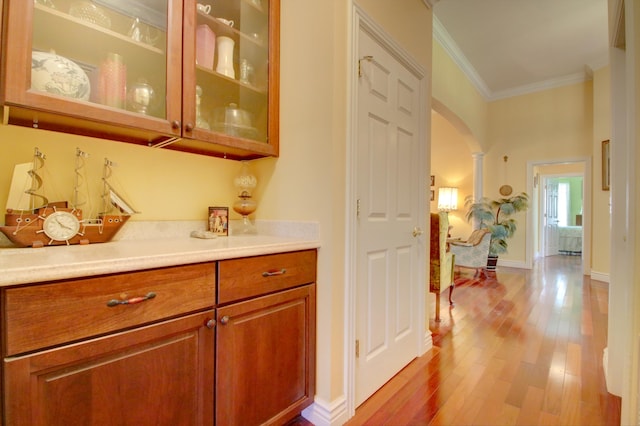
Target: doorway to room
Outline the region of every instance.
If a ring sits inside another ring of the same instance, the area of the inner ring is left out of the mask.
[[[590,272],[590,245],[585,243],[591,239],[591,158],[581,158],[550,161],[528,162],[528,190],[531,197],[530,208],[527,213],[527,266],[531,267],[534,258],[555,255],[580,255],[582,259],[583,273]]]

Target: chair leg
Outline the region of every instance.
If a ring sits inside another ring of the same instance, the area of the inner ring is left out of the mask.
[[[436,297],[435,316],[435,322],[439,322],[441,321],[440,316],[440,292],[436,293]]]
[[[452,298],[452,294],[456,284],[452,283],[449,290],[449,302],[450,306],[453,306],[454,304]]]

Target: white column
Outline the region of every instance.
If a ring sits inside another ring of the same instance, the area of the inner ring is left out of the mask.
[[[483,197],[483,161],[484,153],[480,152],[472,152],[473,162],[473,180],[474,184],[473,189],[473,197],[476,201]]]

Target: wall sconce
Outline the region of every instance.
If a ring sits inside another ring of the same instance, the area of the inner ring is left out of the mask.
[[[439,210],[448,212],[453,210],[457,210],[458,192],[458,188],[454,187],[440,187],[438,194],[438,208]]]

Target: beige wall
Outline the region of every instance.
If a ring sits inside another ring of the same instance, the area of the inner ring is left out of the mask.
[[[458,67],[439,43],[433,40],[433,102],[434,108],[457,128],[468,142],[473,152],[485,150],[487,142],[488,106],[486,102],[464,73]]]
[[[484,195],[491,198],[499,196],[498,188],[505,183],[512,185],[514,193],[527,192],[527,161],[552,162],[564,159],[586,158],[592,156],[593,126],[593,97],[592,82],[587,82],[495,101],[489,104],[488,148],[484,160]],[[508,253],[501,255],[501,259],[521,262],[525,262],[526,244],[525,232],[526,216],[523,212],[516,217],[519,223],[518,231],[509,242]],[[506,154],[508,158],[506,172],[503,159]]]
[[[592,246],[591,263],[593,271],[606,273],[610,271],[611,232],[610,223],[611,219],[610,208],[610,191],[602,190],[602,141],[611,139],[611,104],[610,71],[608,66],[595,72],[593,82],[594,112],[592,156],[593,160],[592,221]]]
[[[0,126],[0,186],[0,209],[4,212],[14,164],[32,161],[34,147],[38,147],[47,157],[46,166],[43,176],[45,180],[45,189],[52,200],[71,200],[73,187],[75,152],[76,146],[91,155],[85,164],[91,197],[94,204],[100,204],[102,165],[105,157],[117,163],[112,180],[130,202],[141,214],[133,216],[132,220],[142,221],[159,220],[205,220],[208,206],[232,204],[235,195],[231,177],[239,170],[239,164],[231,161],[160,149],[14,126]]]
[[[458,165],[465,164],[471,174],[471,153],[477,150],[485,153],[483,165],[484,195],[497,198],[499,186],[509,183],[516,193],[527,190],[527,162],[554,162],[567,159],[592,158],[593,171],[592,194],[592,272],[609,274],[609,208],[608,191],[601,190],[601,142],[611,134],[609,72],[608,67],[595,71],[592,81],[490,102],[484,101],[468,79],[455,64],[438,42],[433,41],[433,105],[438,114],[433,117],[432,141],[432,174],[444,176],[447,181],[456,181],[446,173],[455,175]],[[519,214],[519,231],[510,242],[508,253],[500,257],[518,263],[525,263],[526,245],[526,214]],[[463,211],[451,215],[454,223],[461,219]],[[449,128],[441,123],[441,119],[449,123]],[[431,211],[437,210],[437,205],[431,204]],[[450,155],[454,152],[467,153],[460,155]],[[502,158],[508,156],[506,167]],[[436,178],[436,187],[441,186]]]

